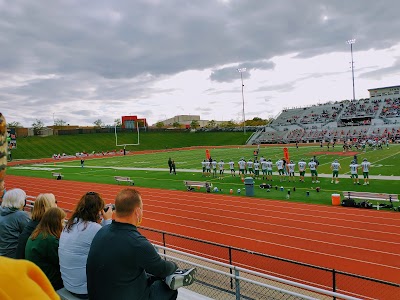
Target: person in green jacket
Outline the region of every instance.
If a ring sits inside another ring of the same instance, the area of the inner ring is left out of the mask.
[[[54,207],[47,210],[36,228],[28,240],[25,249],[25,258],[34,263],[45,273],[55,290],[63,288],[63,282],[61,277],[58,254],[59,238],[63,228],[63,224],[66,214],[63,210],[57,207]]]

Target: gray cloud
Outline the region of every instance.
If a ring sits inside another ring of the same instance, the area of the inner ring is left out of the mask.
[[[390,76],[399,76],[400,74],[400,58],[398,58],[394,63],[393,65],[388,67],[377,69],[376,69],[372,71],[362,73],[357,77],[362,78],[368,78],[373,79],[380,80],[385,77]]]
[[[385,0],[384,10],[380,1],[366,0],[312,0],[218,1],[213,0],[193,1],[184,5],[179,0],[159,1],[138,0],[134,1],[45,1],[15,0],[11,1],[0,1],[0,45],[1,49],[0,64],[0,108],[24,123],[31,123],[34,118],[27,116],[26,111],[31,115],[52,121],[51,112],[62,110],[71,123],[85,122],[85,118],[106,118],[111,115],[120,115],[126,111],[141,112],[146,116],[156,118],[160,114],[148,107],[164,112],[170,104],[158,102],[165,96],[180,91],[181,87],[157,87],[157,83],[174,75],[190,70],[212,70],[208,80],[213,83],[230,83],[241,79],[236,69],[245,67],[249,70],[241,75],[246,79],[250,79],[255,70],[272,70],[275,66],[271,58],[291,53],[302,59],[328,53],[349,51],[345,40],[355,37],[357,50],[382,49],[396,45],[400,39],[400,19],[397,15],[400,7],[398,0]],[[386,75],[395,75],[399,73],[399,61],[391,67],[362,73],[357,77],[379,79]],[[252,92],[273,91],[289,91],[295,89],[295,81],[278,85],[257,87]],[[205,93],[211,95],[237,93],[239,88],[224,87],[209,88]]]
[[[243,71],[242,74],[243,79],[249,79],[251,76],[251,70],[266,70],[273,69],[275,65],[273,62],[261,61],[256,61],[254,62],[249,62],[241,64],[236,67],[230,67],[217,69],[212,71],[210,78],[212,81],[223,82],[231,82],[237,80],[240,76],[239,69],[246,69],[246,71]]]

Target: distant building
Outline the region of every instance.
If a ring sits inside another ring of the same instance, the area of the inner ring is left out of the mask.
[[[137,124],[139,124],[139,127],[148,127],[146,118],[139,118],[136,116],[122,116],[122,128],[128,128],[130,129],[137,128]]]
[[[394,95],[399,95],[400,89],[400,85],[396,86],[382,87],[380,88],[368,89],[370,96],[370,98],[379,97],[389,96]]]
[[[172,126],[175,122],[179,123],[182,127],[189,128],[192,122],[193,121],[197,121],[199,125],[200,129],[202,127],[206,127],[209,123],[211,121],[207,120],[201,120],[200,115],[178,115],[171,118],[164,120],[160,121],[163,122],[165,126]],[[215,121],[215,125],[217,126],[219,124],[223,123],[223,121]]]

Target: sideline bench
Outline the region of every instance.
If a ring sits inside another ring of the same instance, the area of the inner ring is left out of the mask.
[[[27,195],[26,198],[26,204],[24,209],[28,209],[28,211],[32,211],[34,204],[34,202],[36,198],[33,196],[31,196]]]
[[[199,187],[199,188],[203,187],[207,189],[212,187],[212,183],[208,182],[198,181],[192,181],[186,180],[188,181],[184,181],[184,183],[188,191],[192,191],[196,188],[194,187]]]
[[[56,178],[56,179],[65,177],[59,172],[52,172],[52,176]]]
[[[36,197],[28,195],[26,197],[26,204],[24,208],[25,211],[32,212],[36,198]],[[67,213],[71,213],[73,211],[70,209],[65,208],[58,206]],[[57,204],[59,205],[61,204],[59,203]],[[55,202],[57,203],[57,201]]]
[[[119,184],[121,182],[127,182],[131,185],[134,185],[134,181],[129,177],[118,176],[114,176],[114,178],[117,182]]]
[[[345,191],[344,191],[343,192],[343,196],[348,199],[360,199],[365,200],[382,201],[386,201],[390,202],[390,208],[393,208],[393,202],[399,202],[398,195],[396,194],[377,193],[365,192]],[[372,206],[375,207],[379,210],[379,204],[377,201],[377,205]]]

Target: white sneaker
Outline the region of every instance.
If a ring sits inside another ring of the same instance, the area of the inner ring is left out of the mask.
[[[335,184],[338,184],[339,182],[340,181],[336,181]]]
[[[312,183],[315,183],[315,181],[312,181]]]
[[[331,184],[333,184],[333,180],[331,180]]]
[[[315,183],[319,183],[321,182],[317,180],[316,182],[315,180]]]
[[[364,186],[368,184],[366,183],[363,184]]]
[[[196,270],[197,272],[196,268],[190,268],[192,269],[188,269],[178,270],[174,273],[166,277],[165,280],[166,284],[173,290],[176,290],[181,287],[192,285],[195,280]]]

